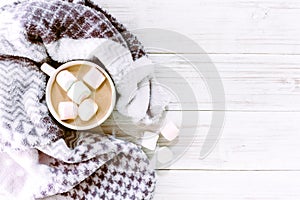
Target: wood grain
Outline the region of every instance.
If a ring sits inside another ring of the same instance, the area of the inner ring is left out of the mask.
[[[187,171],[175,170],[169,171],[160,171],[156,191],[155,200],[169,200],[167,199],[180,200],[184,199],[195,200],[203,199],[208,200],[238,200],[245,199],[250,200],[254,199],[267,200],[298,200],[300,195],[299,187],[300,183],[300,171],[291,172],[253,171],[205,171],[191,170]]]
[[[264,55],[254,54],[250,55],[240,54],[210,54],[209,57],[219,73],[219,77],[215,76],[207,77],[209,79],[221,79],[224,86],[226,101],[226,110],[243,111],[289,111],[291,112],[300,111],[300,73],[299,69],[300,63],[300,56],[296,55]],[[158,78],[163,80],[163,82],[183,88],[186,80],[192,89],[198,101],[193,103],[188,97],[180,102],[173,101],[171,109],[176,109],[179,103],[183,104],[186,110],[211,110],[212,104],[209,92],[210,88],[205,85],[205,78],[201,74],[197,73],[193,66],[183,59],[187,58],[198,65],[210,65],[211,63],[206,61],[205,56],[201,55],[181,54],[171,55],[167,54],[154,54],[149,57],[161,66],[156,70]],[[169,70],[174,70],[182,75],[183,79],[178,79],[171,74]],[[214,102],[218,104],[223,102]]]
[[[130,0],[126,1],[114,0],[100,2],[107,9],[131,30],[145,28],[161,28],[179,32],[189,37],[197,42],[208,53],[227,53],[266,54],[300,54],[299,38],[300,30],[296,22],[300,15],[300,2],[296,0],[290,0],[286,1],[282,0],[253,0],[249,1],[235,0],[205,0],[197,1],[193,0],[179,1],[170,0],[160,1],[156,0],[142,1]],[[181,47],[186,44],[180,43]],[[188,51],[189,47],[184,48]],[[160,38],[163,40],[169,38]]]

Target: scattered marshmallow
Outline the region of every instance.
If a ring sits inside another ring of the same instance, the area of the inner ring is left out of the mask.
[[[77,80],[75,76],[67,70],[63,70],[61,71],[57,74],[56,79],[57,82],[64,91],[68,91],[74,82],[78,81]]]
[[[161,132],[161,133],[164,137],[166,140],[171,141],[175,139],[179,134],[179,130],[176,126],[172,121],[168,121],[162,128],[160,132]]]
[[[78,108],[76,104],[70,101],[65,101],[67,102],[60,102],[58,106],[58,112],[61,120],[75,119],[77,117],[78,113]]]
[[[105,76],[97,69],[94,67],[90,69],[83,77],[83,81],[88,85],[91,87],[96,90],[104,81],[105,80]]]
[[[166,163],[170,162],[173,158],[173,152],[167,147],[160,147],[157,151],[157,160],[161,163],[163,164]]]
[[[81,81],[78,81],[74,83],[68,91],[67,93],[68,97],[72,99],[75,103],[79,104],[85,99],[91,95],[91,92],[89,88]]]
[[[89,121],[96,113],[98,109],[98,106],[94,100],[90,99],[87,99],[85,100],[79,105],[78,112],[80,119],[84,121]]]
[[[142,138],[141,145],[146,148],[153,151],[154,150],[155,150],[158,138],[159,138],[159,135],[155,133],[151,132],[145,131],[143,136]]]

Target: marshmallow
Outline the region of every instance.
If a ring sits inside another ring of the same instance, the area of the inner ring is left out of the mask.
[[[163,164],[166,163],[170,162],[173,158],[173,152],[167,147],[162,147],[158,149],[157,152],[157,160],[161,163]]]
[[[160,132],[161,132],[161,133],[164,137],[166,140],[171,141],[175,139],[179,134],[179,130],[176,126],[172,121],[170,121],[166,123],[163,127]]]
[[[90,99],[88,99],[84,100],[79,106],[78,111],[79,116],[82,121],[89,121],[96,113],[98,109],[98,106],[94,100]]]
[[[93,68],[90,69],[83,77],[83,81],[88,85],[94,89],[96,90],[104,81],[105,80],[105,76],[97,69],[93,67]]]
[[[67,96],[72,99],[75,103],[79,104],[85,99],[91,95],[91,92],[89,88],[81,81],[76,81],[71,87],[67,93]]]
[[[56,79],[57,82],[64,91],[68,91],[69,89],[75,81],[77,81],[76,77],[71,73],[67,70],[63,70],[61,71],[57,74]]]
[[[146,148],[153,151],[154,150],[155,150],[158,138],[159,138],[159,135],[155,133],[151,132],[145,131],[143,136],[142,138],[141,145]]]
[[[58,112],[61,120],[75,119],[77,116],[78,112],[78,108],[76,104],[70,101],[65,101],[67,102],[60,102],[58,106]]]

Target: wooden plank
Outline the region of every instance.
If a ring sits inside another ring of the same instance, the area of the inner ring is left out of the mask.
[[[300,73],[299,69],[300,63],[300,55],[273,55],[217,54],[212,54],[208,55],[211,61],[207,60],[207,55],[178,54],[176,55],[153,54],[149,57],[161,66],[156,68],[157,76],[162,82],[179,88],[179,92],[189,84],[193,90],[196,97],[196,102],[188,97],[184,98],[181,102],[174,100],[170,109],[176,109],[181,103],[186,110],[212,110],[212,101],[210,95],[210,88],[207,87],[203,73],[197,73],[193,66],[184,60],[185,58],[199,66],[203,70],[207,70],[202,66],[209,66],[212,62],[218,71],[219,76],[211,75],[206,78],[212,80],[221,78],[225,89],[226,105],[226,110],[261,111],[300,111]],[[179,79],[172,74],[171,71],[177,71],[183,78]],[[214,102],[217,103],[225,103],[223,102]]]
[[[180,200],[184,199],[195,200],[203,199],[208,200],[221,200],[228,199],[232,200],[249,199],[272,200],[298,200],[300,197],[299,185],[300,186],[300,171],[288,172],[283,171],[279,172],[251,171],[192,171],[194,170],[186,171],[171,170],[173,171],[159,171],[158,182],[154,200],[168,200],[166,199]]]
[[[198,43],[207,53],[247,53],[300,54],[300,37],[300,26],[294,21],[300,17],[300,2],[296,0],[290,0],[286,1],[282,0],[277,1],[263,0],[242,1],[240,0],[202,0],[200,1],[188,0],[183,3],[182,1],[166,0],[162,2],[158,0],[141,1],[129,0],[127,1],[115,0],[99,1],[104,8],[108,10],[131,30],[152,27],[166,29],[181,33],[189,37]],[[180,46],[187,52],[189,52],[189,46],[184,47],[185,43],[179,42]],[[158,38],[154,43],[167,41],[170,38]],[[143,40],[143,34],[138,36]]]
[[[210,126],[210,114],[206,112],[199,112],[199,118],[198,129],[192,145],[188,148],[183,156],[170,167],[172,169],[205,169],[240,170],[276,170],[280,169],[287,170],[300,170],[300,147],[299,132],[300,128],[299,121],[300,113],[292,112],[226,112],[226,118],[222,134],[218,144],[210,155],[202,161],[199,157],[201,148],[209,126]],[[187,125],[185,130],[186,134],[190,128],[191,131],[191,125]],[[186,145],[181,148],[186,148]]]
[[[178,124],[181,125],[183,114],[189,114],[188,117],[192,114],[198,115],[198,123],[189,121],[190,118],[182,124],[182,128],[178,140],[170,144],[161,139],[159,145],[162,146],[167,145],[174,151],[175,157],[175,161],[169,166],[164,167],[167,169],[180,169],[225,170],[300,170],[300,125],[299,121],[300,117],[300,112],[250,112],[226,111],[225,122],[221,136],[217,145],[209,156],[204,159],[200,159],[200,152],[210,126],[215,127],[222,125],[211,124],[211,111],[170,111],[166,114]],[[124,138],[121,130],[125,130],[129,134],[137,136],[146,130],[150,130],[150,127],[141,126],[136,129],[136,124],[134,124],[127,119],[119,120],[117,118],[116,122],[109,120],[102,127],[109,133],[111,129],[116,127],[116,133],[119,138]],[[118,124],[128,129],[118,129]]]

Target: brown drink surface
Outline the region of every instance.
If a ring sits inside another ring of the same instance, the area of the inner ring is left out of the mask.
[[[89,98],[91,98],[96,102],[98,106],[98,110],[96,114],[88,121],[82,121],[79,117],[79,116],[74,120],[65,120],[63,121],[67,123],[76,126],[86,126],[94,124],[104,117],[105,115],[108,111],[111,105],[112,101],[112,90],[110,84],[110,83],[105,75],[103,74],[106,77],[104,82],[100,85],[100,87],[95,90],[87,85],[86,83],[86,86],[90,89],[92,93]],[[59,102],[66,101],[73,101],[67,96],[67,92],[66,92],[60,87],[56,81],[54,81],[52,85],[51,92],[50,90],[52,104],[57,114],[58,114],[58,108]],[[91,69],[91,66],[90,66],[86,64],[79,64],[77,65],[73,65],[65,69],[72,73],[77,79],[82,81],[83,76]]]

